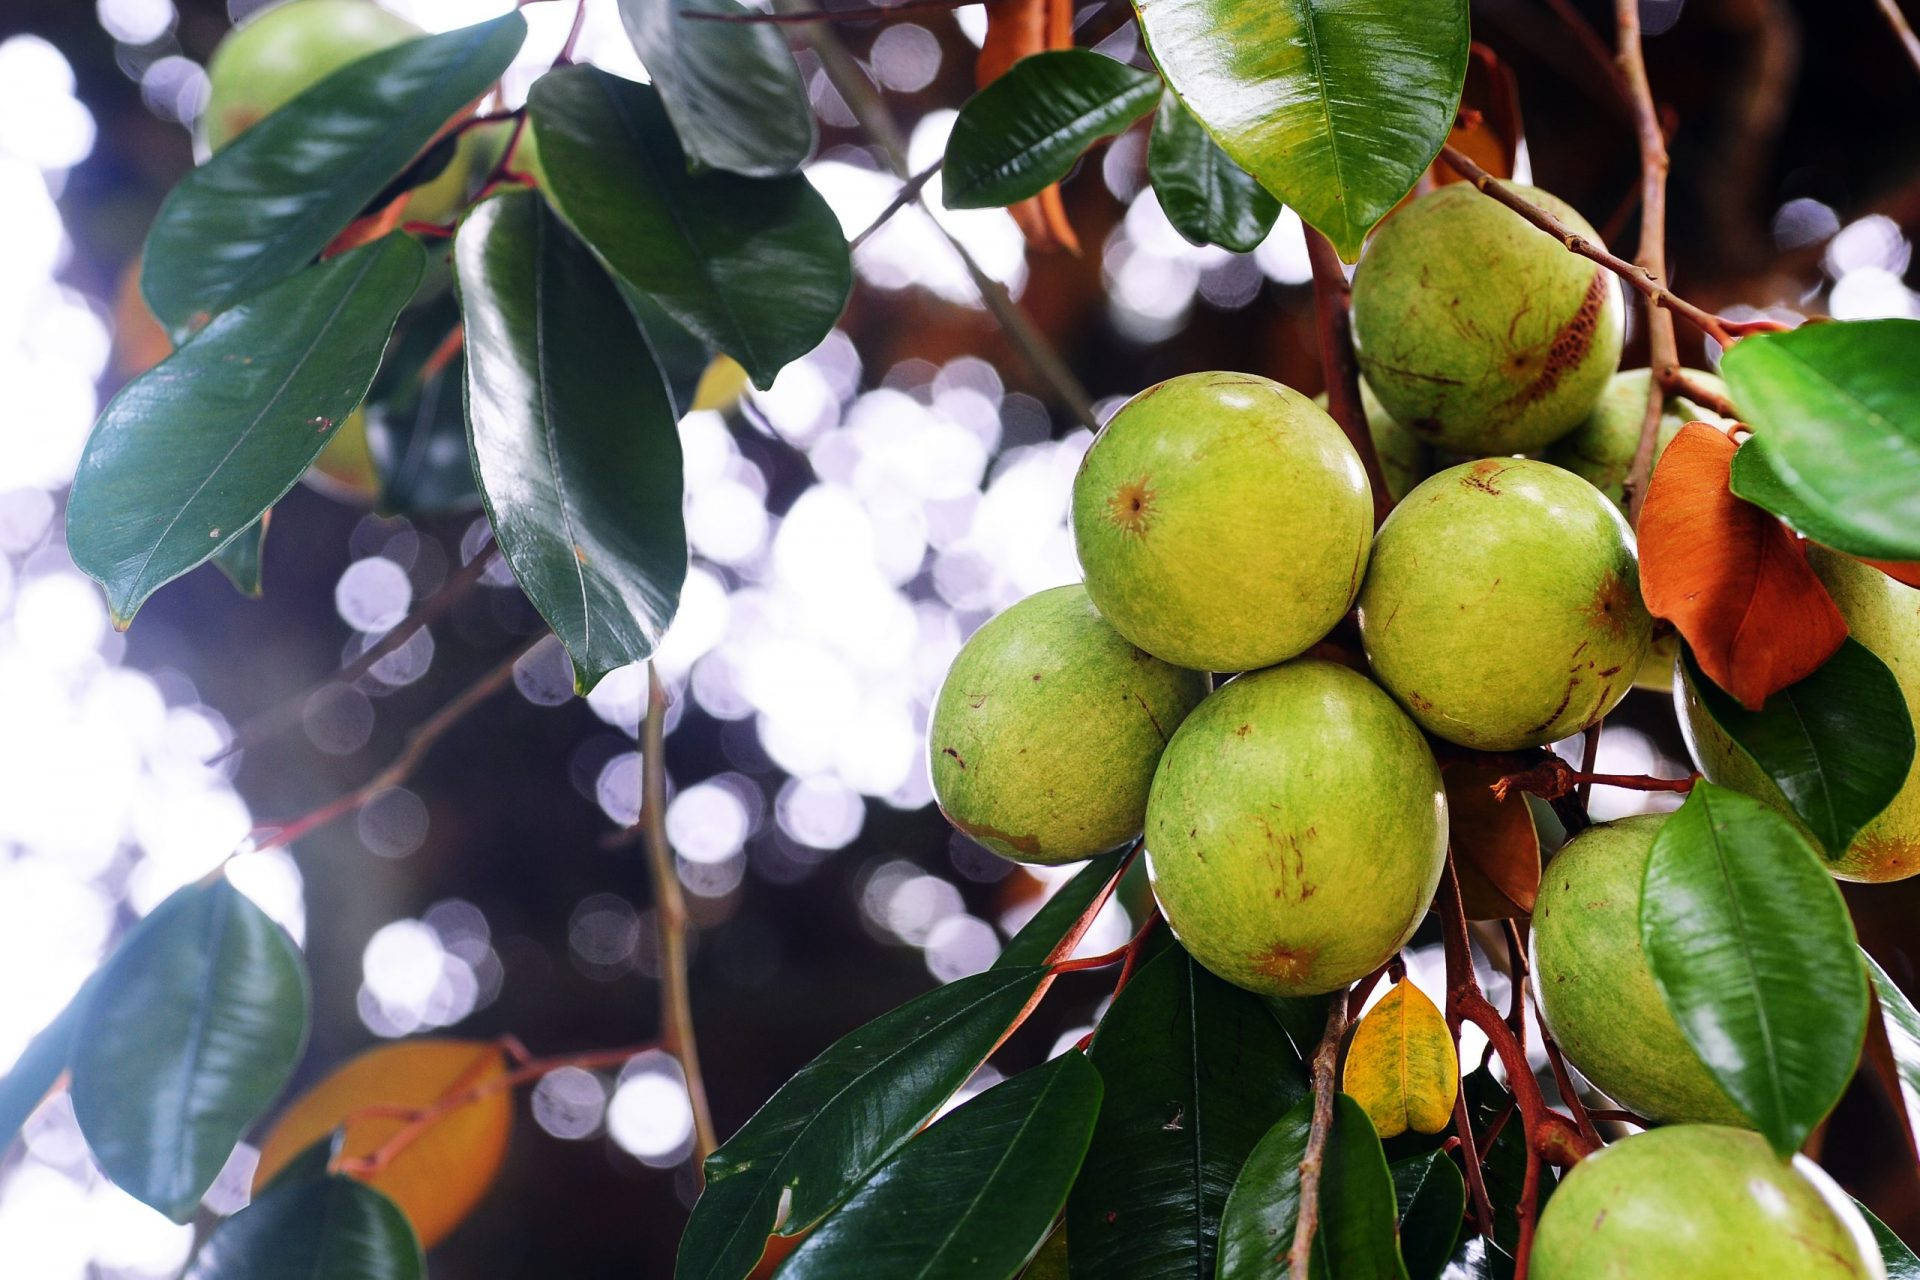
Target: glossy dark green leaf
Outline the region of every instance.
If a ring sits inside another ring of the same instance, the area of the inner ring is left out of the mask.
[[[550,72],[535,84],[528,106],[549,191],[564,217],[611,269],[705,342],[739,360],[757,385],[767,387],[782,366],[818,345],[837,321],[851,288],[850,254],[837,217],[805,178],[754,179],[723,172],[691,173],[657,91],[586,66]]]
[[[464,348],[443,361],[436,358],[461,322],[459,302],[450,289],[405,313],[364,406],[367,446],[380,483],[379,509],[392,514],[429,515],[468,509],[480,505],[467,438],[464,402],[465,365]]]
[[[1411,190],[1450,133],[1464,83],[1469,49],[1468,0],[1272,0],[1254,5],[1237,0],[1134,0],[1150,52],[1171,87],[1232,159],[1330,240],[1348,262],[1357,258],[1367,233]]]
[[[338,1173],[315,1180],[288,1181],[280,1178],[265,1193],[214,1231],[187,1274],[186,1280],[422,1280],[426,1273],[421,1248],[406,1218],[390,1199],[365,1183]]]
[[[70,1094],[76,1117],[97,1162],[120,1188],[177,1221],[187,1222],[245,1130],[264,1111],[290,1075],[305,1039],[308,1004],[306,979],[299,953],[283,930],[222,878],[176,891],[135,928],[108,961],[76,1031]]]
[[[1065,884],[1060,887],[1009,941],[993,966],[1000,969],[1024,967],[1043,964],[1080,916],[1095,900],[1118,873],[1128,853],[1122,848],[1092,859]]]
[[[1076,1280],[1212,1275],[1222,1208],[1248,1154],[1276,1121],[1306,1093],[1305,1071],[1278,1023],[1258,998],[1209,974],[1178,947],[1172,945],[1138,970],[1101,1021],[1090,1053],[1107,1086],[1091,1149],[1067,1206],[1071,1271]]]
[[[1729,486],[1734,494],[1779,516],[1801,535],[1821,545],[1872,558],[1880,543],[1873,538],[1863,537],[1849,526],[1831,520],[1822,510],[1811,506],[1782,482],[1764,453],[1755,444],[1755,438],[1749,438],[1735,453],[1731,469]]]
[[[1468,1234],[1456,1247],[1450,1265],[1460,1270],[1446,1273],[1449,1280],[1512,1280],[1519,1237],[1518,1205],[1523,1194],[1527,1159],[1524,1132],[1511,1094],[1496,1080],[1489,1068],[1481,1067],[1464,1075],[1461,1094],[1466,1099],[1470,1121],[1480,1140],[1479,1152],[1484,1182],[1493,1211],[1494,1227],[1492,1238]],[[1550,1165],[1542,1169],[1537,1202],[1543,1209],[1556,1186],[1556,1173]],[[1484,1140],[1498,1122],[1499,1127],[1491,1144]],[[1442,1138],[1435,1136],[1421,1140],[1438,1144]]]
[[[1333,995],[1299,997],[1265,996],[1263,1001],[1286,1033],[1299,1059],[1304,1062],[1309,1061],[1324,1033],[1326,1020]]]
[[[404,43],[352,62],[260,121],[181,181],[162,206],[145,244],[142,289],[154,313],[178,338],[206,317],[258,293],[311,262],[358,213],[421,153],[444,124],[497,80],[520,47],[527,27],[518,12],[481,24]]]
[[[797,172],[811,152],[815,141],[813,110],[799,68],[780,30],[772,25],[708,20],[691,14],[737,17],[748,11],[734,0],[619,0],[620,15],[630,38],[662,99],[691,164],[756,177],[775,177]]]
[[[1868,983],[1845,902],[1815,852],[1787,820],[1765,804],[1702,780],[1657,833],[1645,875],[1640,922],[1642,939],[1656,983],[1689,1042],[1722,1087],[1782,1156],[1794,1152],[1837,1100],[1853,1072],[1863,1041],[1868,1013]]]
[[[1388,1169],[1394,1185],[1399,1222],[1400,1249],[1410,1280],[1438,1280],[1455,1250],[1462,1230],[1466,1198],[1465,1182],[1459,1168],[1445,1151],[1436,1150],[1394,1162]]]
[[[699,339],[648,297],[616,276],[615,282],[655,362],[665,377],[676,415],[683,416],[693,408],[700,382],[714,353]]]
[[[782,1278],[830,1280],[856,1276],[868,1280],[1004,1280],[1015,1275],[1045,1240],[1085,1155],[1101,1100],[1101,1077],[1083,1054],[1071,1051],[987,1090],[942,1118],[878,1169],[871,1180],[809,1235],[780,1271]]]
[[[613,283],[592,256],[536,195],[518,192],[487,201],[466,220],[454,249],[465,314],[469,443],[492,530],[520,586],[566,647],[573,661],[576,688],[584,693],[609,671],[650,655],[673,615],[689,561],[682,514],[682,472],[679,436],[666,390]]]
[[[1158,201],[1169,222],[1193,245],[1213,244],[1238,252],[1249,252],[1258,246],[1271,230],[1280,210],[1279,202],[1223,152],[1170,88],[1163,92],[1155,116],[1148,149],[1148,174]]]
[[[1690,686],[1712,719],[1776,786],[1823,848],[1835,857],[1847,850],[1854,836],[1889,804],[1905,784],[1915,754],[1915,734],[1901,688],[1887,664],[1850,636],[1825,664],[1804,679],[1770,696],[1760,711],[1751,713],[1702,674],[1690,650],[1685,655]]]
[[[1756,431],[1743,453],[1756,448],[1775,478],[1798,501],[1786,517],[1813,521],[1828,535],[1819,539],[1842,550],[1879,559],[1920,560],[1920,320],[1886,319],[1808,325],[1792,332],[1756,335],[1727,350],[1721,369],[1732,396]],[[1766,505],[1750,462],[1737,478],[1752,499]]]
[[[1363,1108],[1344,1094],[1338,1094],[1319,1184],[1319,1226],[1314,1238],[1311,1270],[1318,1280],[1408,1280],[1396,1240],[1395,1189],[1379,1141]],[[1311,1128],[1313,1100],[1303,1098],[1267,1132],[1250,1154],[1228,1198],[1219,1230],[1218,1280],[1284,1280],[1299,1217],[1301,1170]]]
[[[1856,1200],[1854,1204],[1864,1218],[1878,1248],[1889,1280],[1920,1280],[1920,1259],[1915,1252],[1863,1204]]]
[[[1041,987],[1046,975],[1040,968],[991,970],[943,986],[893,1010],[839,1040],[781,1087],[705,1164],[707,1184],[682,1237],[675,1275],[681,1280],[739,1280],[752,1270],[771,1231],[795,1235],[817,1222],[852,1193],[966,1082]]]
[[[84,1006],[98,982],[98,971],[84,983],[65,1008],[29,1041],[4,1077],[0,1077],[0,1158],[4,1156],[26,1122],[69,1067],[76,1030],[84,1014]]]
[[[1159,77],[1083,48],[1040,52],[1023,58],[964,103],[949,136],[941,173],[943,200],[948,208],[1002,207],[1032,196],[1065,176],[1077,158],[1094,142],[1119,133],[1152,108],[1161,90]]]
[[[393,235],[305,270],[224,313],[167,359],[126,385],[105,408],[85,447],[68,505],[68,543],[76,564],[103,584],[117,625],[125,626],[150,593],[240,538],[292,486],[366,394],[397,316],[419,279],[424,257],[420,244],[405,235]]]
[[[259,598],[263,593],[263,557],[270,513],[256,521],[240,536],[224,544],[212,559],[217,568],[240,593],[251,598]]]
[[[1920,1107],[1920,1012],[1879,964],[1863,951],[1862,955],[1879,1007],[1879,1012],[1889,1043],[1909,1113]]]

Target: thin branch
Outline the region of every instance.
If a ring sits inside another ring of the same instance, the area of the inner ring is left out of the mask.
[[[641,728],[642,800],[638,823],[643,826],[654,899],[660,958],[662,1002],[662,1047],[679,1061],[684,1077],[695,1128],[695,1177],[700,1177],[701,1163],[718,1146],[699,1061],[688,979],[687,944],[688,915],[665,825],[666,795],[664,724],[667,696],[652,663],[648,664],[648,701]]]
[[[415,771],[433,745],[467,714],[510,682],[515,665],[551,637],[544,635],[520,647],[456,695],[408,734],[402,749],[389,764],[364,785],[319,808],[287,822],[259,827],[238,852],[252,852],[280,847],[364,807],[377,796],[401,784]]]
[[[1562,242],[1567,249],[1590,259],[1620,276],[1647,298],[1650,305],[1672,311],[1724,346],[1729,346],[1744,334],[1781,328],[1777,322],[1738,322],[1724,319],[1671,292],[1662,281],[1651,280],[1641,268],[1579,234],[1551,214],[1519,196],[1458,149],[1447,144],[1440,152],[1440,157],[1474,187]]]
[[[904,208],[917,202],[924,187],[941,169],[943,160],[937,160],[908,179],[890,202],[849,244],[850,251],[856,250]]]
[[[1490,785],[1496,799],[1503,800],[1514,790],[1526,791],[1550,801],[1562,798],[1575,790],[1598,784],[1622,789],[1649,792],[1690,793],[1699,775],[1670,779],[1648,775],[1606,774],[1575,770],[1558,756],[1549,754],[1543,762],[1530,768],[1500,778]]]
[[[1329,414],[1335,419],[1360,457],[1372,494],[1376,526],[1383,521],[1392,504],[1360,396],[1360,372],[1352,340],[1349,285],[1333,245],[1321,232],[1303,222],[1303,231],[1312,271],[1316,320]]]
[[[1300,1165],[1299,1212],[1289,1254],[1289,1267],[1292,1280],[1310,1280],[1312,1241],[1318,1226],[1320,1181],[1333,1118],[1336,1064],[1347,1023],[1347,999],[1337,995],[1330,1003],[1324,1032],[1313,1058],[1312,1071],[1314,1102],[1307,1146]]]
[[[1016,350],[1057,399],[1082,425],[1096,432],[1100,426],[1089,395],[1053,345],[999,283],[986,273],[966,247],[934,216],[934,222],[963,263],[978,292]],[[828,26],[815,22],[802,27],[801,38],[817,55],[828,78],[872,142],[879,147],[897,178],[911,180],[906,140],[878,92],[836,33]],[[774,0],[781,13],[803,12],[795,0]]]
[[[1539,1024],[1542,1045],[1561,1096],[1582,1136],[1596,1147],[1602,1144],[1602,1140],[1574,1086],[1562,1053],[1542,1017]],[[1523,989],[1533,991],[1537,1007],[1538,997],[1537,988],[1532,980],[1526,947],[1518,924],[1512,919],[1503,920],[1508,943],[1510,975],[1513,979],[1517,1002]]]
[[[572,65],[575,60],[577,46],[583,32],[587,9],[587,0],[577,0],[575,13],[567,36],[552,65],[556,67]]]
[[[1666,283],[1666,192],[1669,158],[1645,66],[1639,20],[1639,0],[1615,0],[1618,35],[1617,61],[1628,87],[1635,120],[1641,160],[1640,240],[1635,262],[1650,283],[1663,290]],[[1671,379],[1680,369],[1672,313],[1652,303],[1650,294],[1646,308],[1649,337],[1649,384],[1640,437],[1623,489],[1631,522],[1637,526],[1657,445],[1658,429]]]
[[[1569,0],[1548,0],[1548,7],[1554,11],[1586,56],[1603,75],[1623,106],[1630,105],[1630,91],[1606,43]]]
[[[1920,69],[1920,40],[1900,9],[1896,0],[1877,0],[1878,7],[1900,41],[1916,69]]]
[[[1701,381],[1693,371],[1682,368],[1676,371],[1669,379],[1667,389],[1670,393],[1680,395],[1726,418],[1738,420],[1741,414],[1730,398],[1723,393]]]
[[[1579,784],[1578,803],[1584,808],[1589,807],[1600,743],[1604,723],[1604,716],[1584,731],[1580,772],[1584,776]]]
[[[930,11],[950,11],[976,3],[980,0],[898,0],[894,3],[831,9],[825,8],[795,9],[777,13],[750,11],[736,13],[685,9],[679,11],[677,16],[690,20],[738,24],[769,25],[795,25],[820,22],[885,22],[899,17]]]
[[[497,545],[490,543],[445,580],[440,588],[354,660],[321,682],[287,698],[241,724],[226,747],[208,759],[208,765],[259,744],[299,722],[305,706],[314,695],[337,685],[350,685],[369,673],[380,661],[406,644],[416,632],[440,618],[482,580],[498,553]]]

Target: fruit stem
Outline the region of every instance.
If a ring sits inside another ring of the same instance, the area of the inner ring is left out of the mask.
[[[1316,320],[1329,414],[1340,426],[1362,461],[1373,499],[1376,527],[1383,521],[1392,504],[1360,396],[1360,372],[1352,340],[1350,284],[1333,245],[1321,232],[1303,222],[1303,232],[1312,270]]]
[[[1490,786],[1497,800],[1505,800],[1515,789],[1529,792],[1549,801],[1561,799],[1581,787],[1600,785],[1645,792],[1670,792],[1684,794],[1690,792],[1698,778],[1697,774],[1682,778],[1661,778],[1649,775],[1593,773],[1574,769],[1558,756],[1550,754],[1543,762],[1527,769],[1501,777]]]
[[[1347,1024],[1347,1000],[1343,993],[1330,1000],[1325,1029],[1313,1058],[1312,1071],[1314,1102],[1307,1147],[1300,1163],[1299,1213],[1289,1255],[1289,1267],[1292,1280],[1310,1280],[1312,1241],[1318,1226],[1320,1181],[1333,1115],[1335,1069]]]

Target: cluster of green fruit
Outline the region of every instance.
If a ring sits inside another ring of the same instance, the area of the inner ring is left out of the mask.
[[[1181,944],[1213,973],[1262,995],[1290,997],[1344,990],[1406,944],[1434,898],[1448,844],[1448,808],[1430,738],[1475,751],[1512,751],[1562,740],[1605,716],[1638,682],[1670,688],[1676,651],[1658,646],[1640,593],[1635,538],[1618,504],[1646,402],[1648,371],[1616,373],[1624,320],[1614,279],[1469,186],[1450,186],[1414,202],[1377,232],[1354,276],[1354,319],[1370,424],[1398,504],[1377,531],[1364,465],[1339,426],[1307,397],[1265,378],[1223,371],[1182,376],[1140,392],[1096,437],[1074,482],[1071,520],[1085,582],[1032,595],[986,623],[958,653],[930,717],[934,794],[955,826],[1007,858],[1038,864],[1076,861],[1140,837],[1158,909]],[[1597,1087],[1669,1127],[1617,1143],[1564,1182],[1542,1219],[1532,1274],[1545,1280],[1664,1275],[1878,1275],[1877,1255],[1856,1212],[1819,1175],[1779,1164],[1695,1056],[1655,988],[1638,932],[1640,881],[1661,816],[1597,826],[1564,847],[1543,884],[1532,930],[1542,1014],[1569,1057]],[[1902,687],[1920,694],[1920,610],[1909,609],[1907,650]],[[1677,399],[1662,425],[1662,447],[1686,420],[1722,421]],[[1365,662],[1325,639],[1353,611]],[[1836,592],[1857,626],[1885,591]],[[1521,191],[1597,242],[1579,215],[1543,192]],[[1467,458],[1425,476],[1434,448]],[[1920,782],[1902,800],[1920,808]]]

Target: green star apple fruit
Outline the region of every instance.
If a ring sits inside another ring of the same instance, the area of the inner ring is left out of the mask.
[[[1757,1280],[1762,1276],[1803,1280],[1885,1280],[1885,1267],[1864,1219],[1824,1171],[1803,1156],[1780,1161],[1756,1132],[1714,1125],[1679,1125],[1643,1132],[1616,1142],[1578,1163],[1559,1185],[1539,1217],[1528,1274],[1537,1280]]]
[[[936,699],[929,727],[929,751],[934,795],[953,825],[996,852],[1022,863],[1061,863],[1083,859],[1129,841],[1140,833],[1155,767],[1170,735],[1209,691],[1210,676],[1164,663],[1127,642],[1097,614],[1084,589],[1076,584],[1040,591],[985,623],[958,652]]]
[[[1201,964],[1228,981],[1265,995],[1298,996],[1335,991],[1376,968],[1407,941],[1432,900],[1446,857],[1447,809],[1437,764],[1417,727],[1372,681],[1340,664],[1317,659],[1299,659],[1235,678],[1205,700],[1173,736],[1155,775],[1147,809],[1146,858],[1154,894],[1173,933]]]
[[[1466,183],[1449,184],[1399,210],[1376,231],[1353,277],[1353,322],[1357,352],[1366,380],[1395,419],[1440,448],[1464,454],[1508,454],[1537,450],[1569,432],[1593,408],[1618,364],[1625,313],[1613,275]],[[1517,184],[1504,184],[1597,244],[1600,237],[1572,208],[1545,192]]]
[[[1369,385],[1362,379],[1359,385],[1362,407],[1390,498],[1397,502],[1429,473],[1433,451],[1420,438],[1397,421],[1387,411]],[[1313,402],[1323,410],[1327,409],[1327,396],[1323,392]]]
[[[1619,509],[1587,481],[1549,464],[1524,459],[1487,458],[1446,469],[1423,482],[1396,507],[1379,531],[1358,605],[1362,642],[1375,676],[1429,732],[1473,749],[1503,752],[1569,737],[1607,713],[1628,691],[1650,645],[1652,621],[1640,597],[1635,541]]]
[[[1568,1058],[1597,1088],[1639,1114],[1657,1122],[1696,1121],[1747,1127],[1748,1121],[1717,1084],[1686,1039],[1659,992],[1643,948],[1639,922],[1643,875],[1665,814],[1646,814],[1590,827],[1565,844],[1544,870],[1532,918],[1532,972],[1543,1021]]]
[[[1350,607],[1364,570],[1373,530],[1371,494],[1361,461],[1337,424],[1304,396],[1263,376],[1210,371],[1171,379],[1140,392],[1117,412],[1093,442],[1075,478],[1071,518],[1088,592],[1104,617],[1130,641],[1167,662],[1195,669],[1240,672],[1298,655],[1324,636]]]
[[[1853,637],[1888,665],[1902,691],[1909,715],[1920,725],[1920,590],[1906,586],[1873,567],[1827,548],[1809,545],[1809,561],[1838,606]],[[1879,883],[1897,881],[1920,874],[1920,763],[1917,759],[1900,791],[1883,811],[1857,833],[1845,851],[1827,864],[1840,879]],[[1708,779],[1772,804],[1819,848],[1819,842],[1798,818],[1783,793],[1752,757],[1718,726],[1699,698],[1689,676],[1683,676],[1675,697],[1682,729],[1695,764]]]

